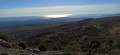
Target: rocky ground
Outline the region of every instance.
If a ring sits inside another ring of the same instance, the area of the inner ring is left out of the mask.
[[[18,49],[10,48],[0,47],[0,55],[62,55],[61,52],[55,51],[48,51],[37,53],[35,53],[29,50],[23,49]]]
[[[25,49],[22,49],[22,48],[18,46],[14,46],[14,47],[8,43],[3,40],[0,39],[0,55],[63,55],[63,53],[58,51],[46,51],[42,52],[44,51],[40,51],[33,49],[29,48]]]
[[[0,54],[3,55],[39,55],[41,54],[34,53],[31,51],[23,49],[11,48],[0,47]]]

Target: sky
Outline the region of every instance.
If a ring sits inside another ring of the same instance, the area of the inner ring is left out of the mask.
[[[120,13],[120,0],[0,0],[0,17],[10,17],[25,16],[40,16],[55,15],[63,15],[61,14],[68,15],[73,15],[88,14],[111,14]]]

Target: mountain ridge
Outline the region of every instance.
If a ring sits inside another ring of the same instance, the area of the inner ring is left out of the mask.
[[[14,41],[12,42],[19,41],[25,41],[29,46],[34,47],[38,46],[39,45],[45,45],[48,49],[49,50],[53,50],[55,46],[56,47],[60,50],[62,50],[64,52],[69,52],[76,53],[72,55],[74,55],[80,53],[84,55],[87,55],[88,53],[94,55],[111,55],[109,54],[114,55],[119,55],[120,53],[119,54],[120,48],[119,50],[120,46],[120,40],[119,42],[120,38],[120,16],[112,16],[114,17],[109,17],[99,18],[95,19],[95,18],[84,19],[84,20],[74,22],[65,24],[45,26],[37,28],[36,26],[36,28],[34,27],[29,29],[25,28],[17,30],[5,31],[1,31],[0,33],[2,34],[6,34]]]

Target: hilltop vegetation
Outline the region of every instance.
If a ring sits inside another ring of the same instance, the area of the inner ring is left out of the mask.
[[[70,23],[61,25],[55,25],[45,26],[26,28],[28,27],[15,30],[1,31],[1,34],[5,34],[9,36],[13,41],[25,41],[28,45],[29,46],[34,47],[38,47],[39,45],[39,49],[43,48],[43,47],[45,48],[41,50],[57,50],[65,52],[66,55],[80,55],[78,54],[87,55],[120,55],[120,24],[120,16],[116,16],[112,17],[108,17],[95,19],[91,18],[80,21]]]

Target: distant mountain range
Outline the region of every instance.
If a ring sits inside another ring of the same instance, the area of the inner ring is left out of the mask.
[[[24,16],[22,17],[0,17],[0,22],[9,21],[15,21],[22,20],[26,20],[38,18],[43,19],[43,17],[35,16]]]
[[[21,17],[0,17],[0,22],[9,21],[13,21],[24,20],[35,19],[39,18],[40,19],[47,19],[45,17],[37,16],[25,16]],[[86,14],[74,15],[73,15],[69,17],[76,18],[87,18],[85,17],[90,18],[96,18],[105,17],[116,16],[120,16],[120,14],[118,13],[114,14]],[[50,19],[49,17],[48,19]]]
[[[28,20],[16,20],[18,19],[20,18],[18,18],[15,20],[17,21],[8,21],[0,22],[0,30],[3,30],[14,29],[22,27],[33,27],[42,25],[46,25],[57,24],[63,24],[67,23],[81,20],[85,19],[87,18],[70,18],[66,17],[62,18],[52,18],[48,19],[38,18],[31,19],[30,17],[29,20],[28,17],[26,17],[28,19]],[[22,17],[21,19],[24,19],[25,17]],[[14,19],[16,18],[11,18]],[[7,17],[7,19],[8,19],[8,18]]]
[[[71,16],[74,18],[69,17],[55,18],[48,18],[37,16],[33,16],[19,17],[0,17],[0,30],[6,30],[19,28],[24,27],[34,27],[44,25],[59,24],[63,24],[73,22],[78,21],[89,18],[94,18],[98,17],[96,18],[103,17],[118,16],[120,16],[120,14],[101,14],[103,15],[99,14],[90,14],[86,15],[77,15]],[[79,17],[81,18],[76,18]]]
[[[86,14],[74,15],[71,17],[82,17],[93,18],[97,18],[106,17],[119,16],[120,16],[120,13],[115,13],[117,14]]]

